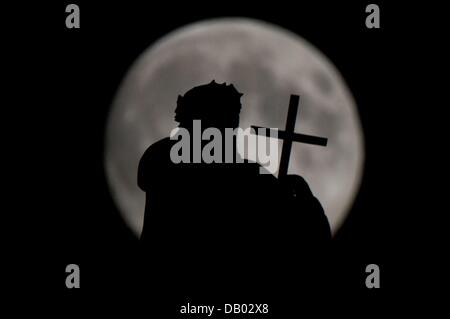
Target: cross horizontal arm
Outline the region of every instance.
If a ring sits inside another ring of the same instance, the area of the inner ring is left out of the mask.
[[[262,128],[266,130],[263,135],[269,137],[273,137],[276,131],[277,139],[286,139],[297,142],[322,146],[327,146],[328,139],[326,138],[315,136],[297,133],[287,133],[287,132],[275,129],[267,128],[256,126],[250,126],[255,130],[257,134],[259,133],[258,129]]]

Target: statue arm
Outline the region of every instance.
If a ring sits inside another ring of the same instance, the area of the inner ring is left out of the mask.
[[[300,214],[307,227],[313,230],[313,236],[321,241],[326,241],[331,240],[331,229],[323,208],[320,202],[313,194],[307,182],[299,175],[287,175],[280,181],[283,188],[294,201],[301,210]]]

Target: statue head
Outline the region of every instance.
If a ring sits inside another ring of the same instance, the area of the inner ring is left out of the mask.
[[[175,112],[175,120],[179,123],[181,127],[190,127],[193,120],[201,120],[203,127],[230,128],[236,128],[239,124],[239,117],[241,106],[240,98],[243,94],[237,91],[235,87],[231,84],[227,85],[226,83],[218,84],[214,80],[208,84],[197,86],[186,92],[183,96],[179,95]]]

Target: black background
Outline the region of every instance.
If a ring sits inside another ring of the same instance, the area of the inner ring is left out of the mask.
[[[366,158],[362,185],[349,217],[334,239],[336,262],[329,269],[340,278],[329,285],[329,291],[320,295],[328,306],[333,299],[344,300],[341,292],[348,293],[360,303],[373,307],[386,306],[392,302],[396,294],[406,292],[407,270],[415,267],[404,258],[413,247],[406,223],[415,213],[404,205],[416,196],[406,188],[414,180],[409,173],[414,169],[412,162],[405,160],[414,145],[407,140],[411,119],[408,114],[416,114],[416,105],[404,102],[404,94],[410,94],[413,88],[405,84],[408,63],[415,58],[404,51],[411,29],[403,20],[408,14],[403,6],[395,7],[383,1],[377,1],[381,9],[381,29],[366,29],[365,24],[367,2],[324,3],[296,2],[244,3],[226,1],[161,3],[147,1],[122,3],[75,1],[81,8],[81,29],[65,29],[66,1],[60,3],[18,6],[6,11],[8,38],[11,42],[6,53],[12,54],[10,67],[17,67],[9,82],[28,90],[11,90],[13,121],[6,121],[4,127],[13,126],[16,138],[11,144],[16,155],[8,159],[20,168],[10,171],[14,191],[12,215],[21,229],[10,247],[13,257],[6,262],[20,274],[11,278],[18,290],[41,289],[52,298],[69,305],[73,302],[81,306],[108,294],[108,289],[113,288],[115,297],[139,293],[120,290],[136,263],[135,250],[137,240],[123,222],[109,192],[104,171],[104,138],[107,116],[116,91],[125,74],[138,55],[160,37],[180,26],[211,17],[236,16],[257,18],[276,24],[299,34],[327,55],[344,77],[354,95],[364,130]],[[65,266],[70,263],[80,264],[82,281],[80,290],[68,290],[65,286]],[[377,263],[381,269],[381,290],[365,289],[365,265]],[[32,264],[39,269],[32,285],[26,277]],[[31,296],[39,301],[40,292]],[[18,232],[6,226],[7,231]],[[420,204],[413,203],[417,211]]]

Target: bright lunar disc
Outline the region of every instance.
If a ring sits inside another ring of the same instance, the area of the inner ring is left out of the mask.
[[[284,129],[290,94],[297,94],[301,97],[296,126],[296,132],[328,137],[328,147],[322,147],[297,143],[293,144],[289,168],[289,173],[303,176],[323,206],[334,233],[344,220],[352,204],[360,184],[364,154],[362,129],[353,97],[342,77],[329,59],[317,49],[301,37],[277,26],[260,21],[240,18],[224,18],[198,22],[173,31],[149,47],[137,60],[130,69],[119,89],[112,106],[107,125],[105,156],[106,173],[113,197],[128,226],[139,236],[143,223],[145,194],[137,187],[137,169],[139,160],[146,148],[158,140],[168,136],[172,128],[176,126],[174,115],[177,97],[195,86],[208,83],[214,79],[219,83],[232,83],[243,94],[240,127],[245,128],[254,125]]]

